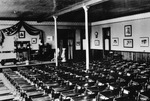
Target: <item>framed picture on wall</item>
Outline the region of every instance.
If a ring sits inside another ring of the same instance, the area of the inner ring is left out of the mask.
[[[130,25],[125,25],[124,28],[124,33],[125,37],[131,37],[132,35],[132,26]]]
[[[140,46],[143,47],[148,47],[149,45],[149,38],[147,37],[140,37]]]
[[[133,48],[133,39],[124,39],[123,42],[125,48]]]
[[[25,38],[25,31],[21,31],[18,33],[18,37],[21,38]]]
[[[118,37],[114,37],[113,39],[112,37],[112,45],[115,46],[119,46],[119,38]]]
[[[100,45],[100,41],[99,40],[95,40],[94,42],[95,46],[99,46]]]
[[[31,41],[32,44],[37,44],[37,38],[32,38]]]

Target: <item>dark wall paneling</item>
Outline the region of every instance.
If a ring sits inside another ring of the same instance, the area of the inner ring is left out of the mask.
[[[150,62],[150,52],[141,52],[127,51],[113,51],[114,56],[116,54],[121,55],[123,60],[127,60],[130,61],[131,59],[131,61],[146,62]],[[101,50],[91,49],[90,52],[90,61],[95,60],[103,60],[103,50]],[[85,61],[86,55],[85,57],[86,53],[85,55],[85,50],[76,50],[75,53],[74,57],[74,61]]]
[[[85,50],[75,50],[74,55],[74,61],[80,62],[81,61],[85,61],[86,54]]]
[[[114,54],[117,54],[122,55],[123,60],[129,60],[130,62],[130,60],[134,61],[143,62],[150,62],[150,52],[141,52],[127,51],[113,51]]]
[[[103,58],[103,50],[99,50],[91,49],[90,52],[90,60],[102,60]]]
[[[103,50],[96,50],[92,49],[91,51],[90,49],[90,55],[89,53],[90,57],[90,61],[95,60],[102,60],[103,58]],[[76,50],[74,54],[74,61],[86,61],[86,51],[84,50]]]

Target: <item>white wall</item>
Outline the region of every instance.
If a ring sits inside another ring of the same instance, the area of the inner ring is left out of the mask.
[[[92,26],[92,30],[91,34],[92,32],[91,37],[91,43],[90,41],[91,45],[91,49],[102,49],[103,47],[103,43],[102,45],[103,42],[102,37],[103,37],[101,32],[102,32],[101,26],[97,25],[99,26]],[[95,45],[95,41],[98,40],[99,40],[100,43],[99,46]],[[95,34],[97,31],[98,33],[98,37],[96,39]]]
[[[142,14],[131,16],[125,17],[114,19],[103,21],[96,22],[92,23],[92,27],[91,40],[91,49],[102,49],[102,44],[103,46],[102,39],[102,28],[107,27],[111,27],[111,39],[115,37],[119,38],[119,45],[117,46],[113,46],[111,41],[111,46],[112,50],[127,51],[131,51],[146,52],[150,52],[150,46],[148,46],[149,47],[141,47],[140,44],[140,37],[148,37],[149,39],[150,40],[150,17],[150,13],[144,13],[142,16]],[[131,25],[132,27],[132,36],[130,37],[125,37],[124,34],[124,26],[126,25]],[[133,48],[124,48],[123,44],[123,40],[125,39],[133,39]],[[100,40],[100,46],[95,46],[94,43],[95,37],[94,39],[94,34],[97,30],[100,35],[98,39]],[[148,43],[150,45],[150,41]]]
[[[44,31],[44,37],[43,35],[44,39],[44,44],[49,43],[52,47],[54,50],[55,46],[55,40],[53,39],[55,39],[54,36],[54,26],[52,25],[46,25],[42,26],[35,26],[35,27]],[[52,39],[52,40],[47,42],[47,36],[50,36],[54,38]]]

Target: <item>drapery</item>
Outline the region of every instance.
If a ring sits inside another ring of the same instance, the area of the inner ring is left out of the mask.
[[[41,40],[41,43],[43,43],[43,31],[32,26],[23,21],[21,21],[16,24],[10,27],[3,29],[0,30],[0,45],[2,45],[4,41],[5,37],[5,35],[8,36],[12,36],[19,32],[22,26],[23,26],[28,33],[33,36],[35,35],[39,35]]]
[[[4,34],[0,31],[0,45],[1,47],[3,43],[5,38]]]
[[[30,35],[35,36],[35,35],[39,35],[40,40],[41,38],[41,43],[43,44],[44,43],[43,38],[43,31],[32,26],[24,22],[22,22],[22,24],[25,29]]]

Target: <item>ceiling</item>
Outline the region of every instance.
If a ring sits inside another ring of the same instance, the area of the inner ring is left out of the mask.
[[[9,20],[33,20],[35,21],[46,18],[54,13],[59,10],[63,8],[78,2],[84,1],[82,0],[0,0],[0,19]]]
[[[53,21],[52,17],[51,19],[50,17],[57,12],[64,8],[72,5],[79,2],[83,2],[85,0],[0,0],[0,20],[17,20],[36,21]],[[104,20],[114,18],[131,15],[140,13],[149,12],[150,10],[150,0],[108,0],[108,1],[98,4],[95,5],[90,7],[88,11],[89,11],[89,21],[91,22]],[[59,21],[80,22],[84,22],[84,10],[82,9],[78,9],[78,10],[61,15],[58,18]]]

